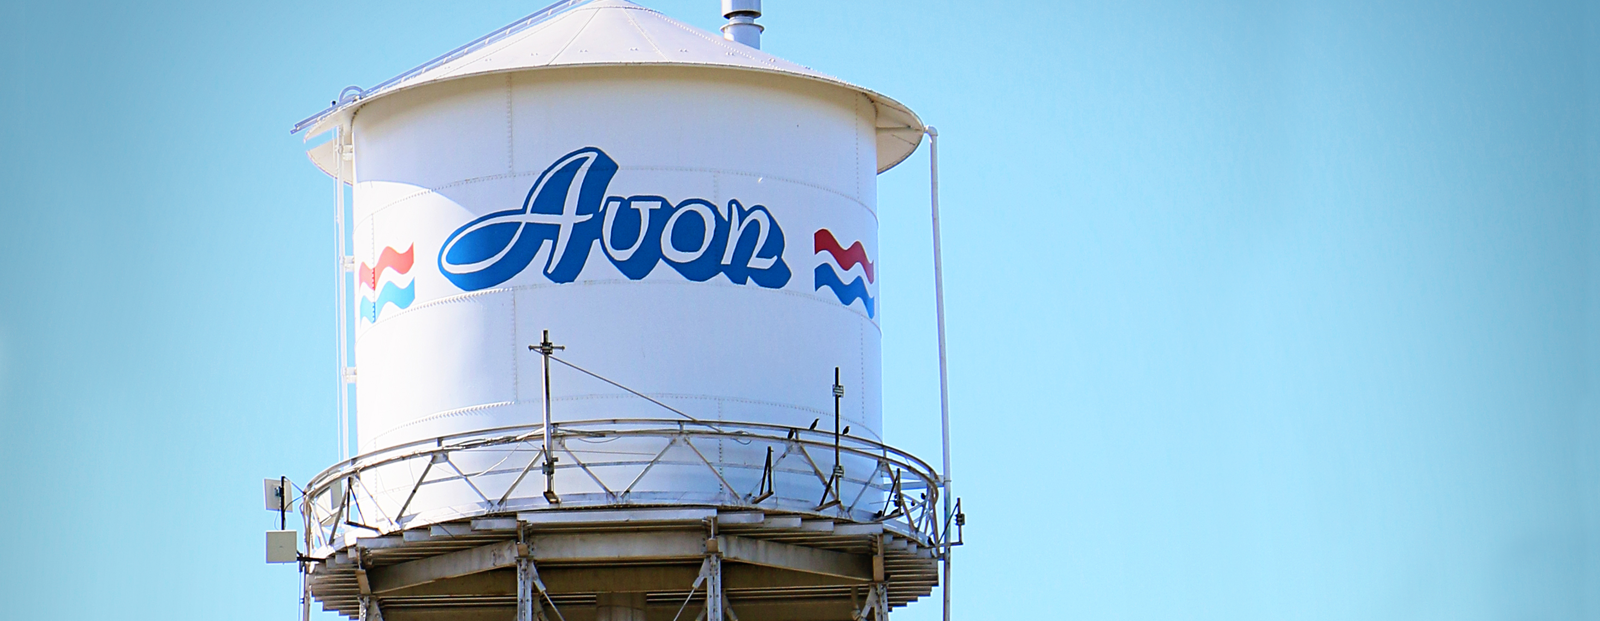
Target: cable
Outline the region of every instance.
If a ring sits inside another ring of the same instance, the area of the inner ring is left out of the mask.
[[[655,399],[612,380],[573,364],[553,355],[548,355],[549,358],[580,372],[619,388],[641,398],[699,424],[705,425],[719,432],[723,431],[714,425],[707,423],[677,409],[667,405]]]
[[[678,621],[681,614],[698,589],[698,583],[693,586],[693,587],[678,611],[673,618],[673,621]]]
[[[492,466],[491,466],[472,475],[462,475],[467,477],[474,476],[480,476],[493,470],[503,464],[512,456],[518,453],[519,449],[514,448],[506,452],[506,456]]]

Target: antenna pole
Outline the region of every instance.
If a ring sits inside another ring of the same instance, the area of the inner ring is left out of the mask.
[[[309,575],[311,568],[306,558],[302,557],[299,563],[302,583],[301,588],[301,621],[310,621],[310,602],[312,597],[310,589]],[[303,498],[302,518],[305,524],[304,537],[305,548],[308,554],[312,549],[312,519],[310,507],[310,499]]]
[[[931,216],[933,244],[933,259],[936,301],[936,315],[939,361],[943,472],[941,477],[945,522],[949,524],[952,504],[948,383],[944,307],[939,209],[938,145],[938,131],[930,125],[925,129],[930,141]],[[944,584],[942,589],[944,621],[949,621],[951,616],[951,535],[946,531],[943,559]]]
[[[541,343],[536,346],[529,346],[530,350],[537,351],[542,355],[544,387],[543,404],[543,451],[545,458],[542,468],[547,480],[547,488],[543,496],[552,504],[559,504],[560,500],[554,489],[554,480],[556,458],[553,453],[551,410],[550,369],[550,358],[555,351],[564,350],[564,346],[556,346],[550,341],[548,330],[543,330]]]
[[[842,504],[841,484],[844,471],[842,466],[840,445],[841,401],[844,394],[844,388],[840,381],[840,367],[835,367],[835,380],[832,387],[835,403],[835,430],[834,465],[832,478],[834,482],[833,489],[836,502]]]

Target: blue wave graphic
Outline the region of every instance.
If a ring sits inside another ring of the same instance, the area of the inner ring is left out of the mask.
[[[402,288],[391,282],[386,282],[375,300],[368,300],[363,295],[361,314],[368,322],[375,322],[385,306],[391,304],[401,309],[407,308],[415,301],[415,280],[412,283]]]
[[[819,290],[825,286],[833,290],[835,294],[842,304],[848,306],[858,299],[862,301],[870,318],[875,317],[875,306],[873,298],[869,294],[864,279],[859,276],[847,284],[842,281],[831,265],[825,263],[816,267],[814,272],[815,280],[815,290]]]

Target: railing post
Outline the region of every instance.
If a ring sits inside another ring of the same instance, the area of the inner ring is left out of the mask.
[[[308,560],[302,559],[299,563],[302,581],[301,606],[301,621],[310,621],[310,602],[312,598],[311,593],[309,576],[311,568]],[[311,530],[314,525],[320,525],[311,515],[311,511],[313,499],[307,495],[302,497],[302,515],[306,528],[304,536],[306,547],[306,553],[310,554],[312,547]]]
[[[554,345],[550,340],[548,330],[543,330],[541,343],[536,346],[530,345],[529,349],[541,353],[543,360],[543,404],[544,444],[545,462],[542,467],[547,480],[547,488],[543,495],[550,504],[555,505],[560,504],[560,499],[554,489],[555,463],[559,460],[554,456],[552,440],[554,433],[551,415],[550,358],[555,351],[564,350],[564,346]]]

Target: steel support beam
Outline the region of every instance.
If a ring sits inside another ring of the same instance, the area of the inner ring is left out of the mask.
[[[584,562],[651,561],[698,560],[705,555],[704,537],[692,531],[669,531],[665,532],[629,532],[550,534],[537,535],[531,538],[531,547],[534,560],[541,563],[556,562]]]
[[[818,598],[813,599],[751,600],[734,600],[742,619],[758,619],[764,621],[815,621],[819,619],[851,619],[855,611],[848,598]],[[515,614],[514,606],[474,606],[470,607],[454,607],[399,608],[385,611],[385,621],[505,621]],[[670,620],[679,607],[677,602],[666,605],[649,605],[649,614],[651,619]],[[581,621],[594,618],[589,613],[573,610],[569,621]],[[686,610],[678,621],[691,621],[695,615]]]
[[[725,535],[718,538],[723,557],[728,560],[764,566],[837,577],[864,582],[872,580],[872,566],[869,558],[859,555],[812,548],[764,540]]]
[[[372,591],[381,594],[436,581],[479,573],[501,568],[514,567],[519,556],[516,542],[507,541],[500,543],[446,554],[371,570],[369,576]]]
[[[656,592],[681,590],[698,576],[697,565],[673,564],[669,565],[629,565],[602,567],[543,567],[538,569],[538,574],[552,595],[614,591],[620,583],[638,591]],[[859,585],[859,581],[818,574],[806,573],[776,568],[735,563],[723,565],[723,583],[725,589],[738,590]],[[449,595],[509,596],[517,595],[517,575],[513,570],[503,569],[444,580],[386,593],[385,597],[419,597]]]

